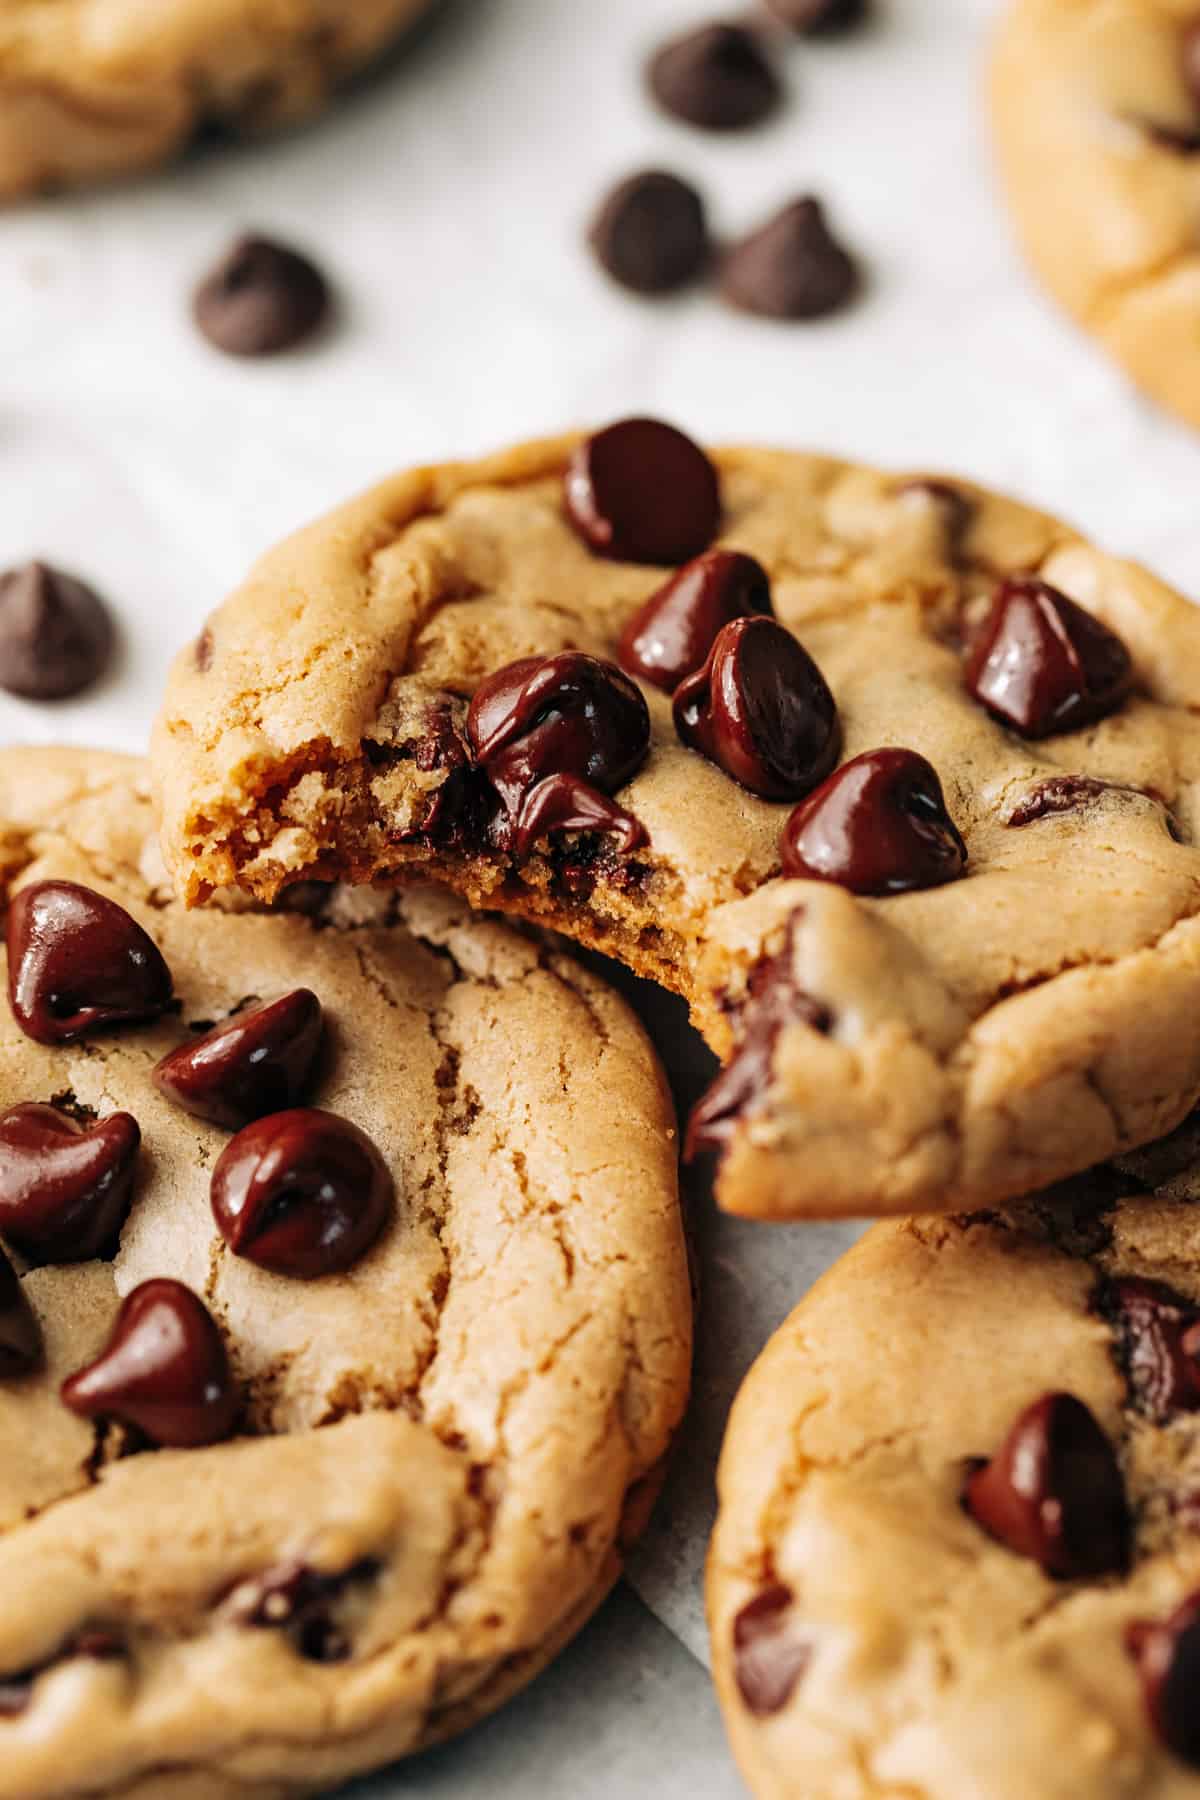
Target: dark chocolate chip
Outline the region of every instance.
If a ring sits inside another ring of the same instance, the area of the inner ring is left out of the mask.
[[[577,830],[596,832],[615,837],[621,854],[627,856],[648,844],[648,834],[639,820],[591,785],[570,774],[556,774],[547,777],[528,791],[521,803],[517,816],[513,847],[518,857],[527,856],[538,839],[554,831]]]
[[[128,1212],[141,1133],[134,1117],[119,1111],[85,1127],[54,1106],[24,1102],[0,1116],[0,1232],[33,1264],[85,1261],[112,1251]]]
[[[761,1591],[737,1613],[733,1625],[734,1667],[739,1694],[751,1715],[765,1718],[784,1709],[807,1669],[813,1654],[812,1645],[797,1633],[795,1625],[795,1597],[791,1589],[778,1583]]]
[[[600,264],[617,283],[642,295],[660,295],[676,291],[696,281],[709,262],[711,247],[703,200],[695,188],[667,171],[649,170],[629,177],[612,190],[602,204],[590,228],[589,241]]]
[[[1112,1323],[1116,1334],[1118,1358],[1126,1374],[1134,1406],[1160,1424],[1179,1411],[1200,1411],[1200,1310],[1165,1284],[1141,1278],[1123,1278],[1105,1282],[1096,1296],[1096,1309]]]
[[[234,1253],[278,1274],[310,1279],[342,1271],[358,1261],[374,1242],[391,1215],[394,1202],[393,1179],[376,1146],[355,1124],[333,1114],[313,1109],[296,1109],[271,1115],[244,1128],[229,1143],[218,1162],[211,1181],[211,1205],[218,1228]]]
[[[770,617],[752,616],[735,620],[721,629],[702,668],[678,686],[672,709],[679,737],[752,792],[771,800],[798,799],[817,785],[834,766],[841,740],[835,701],[817,665],[794,636]]]
[[[11,1009],[20,1028],[39,1043],[60,1044],[111,1024],[154,1020],[172,1004],[171,973],[153,941],[121,906],[88,888],[68,881],[41,881],[20,890],[10,902],[7,921],[8,983]]]
[[[857,264],[830,231],[821,202],[809,195],[792,203],[730,249],[723,266],[720,291],[727,302],[739,310],[765,317],[790,321],[811,320],[841,310],[856,296],[860,283]]]
[[[1125,1638],[1127,1651],[1136,1663],[1141,1678],[1146,1709],[1157,1736],[1168,1749],[1193,1768],[1200,1769],[1200,1711],[1195,1700],[1200,1688],[1200,1593],[1192,1593],[1164,1622],[1138,1621],[1128,1627]]]
[[[797,32],[809,35],[835,35],[859,25],[869,16],[871,0],[767,0],[767,4],[773,14],[785,25]]]
[[[718,23],[700,27],[668,42],[652,57],[647,70],[648,85],[655,99],[668,113],[692,125],[714,131],[737,130],[759,124],[775,110],[783,96],[781,82],[759,35],[741,25]]]
[[[298,1652],[308,1660],[324,1663],[345,1661],[350,1654],[350,1641],[331,1616],[331,1610],[349,1586],[374,1579],[380,1570],[377,1560],[365,1557],[345,1570],[334,1574],[315,1570],[296,1558],[238,1584],[231,1597],[231,1615],[241,1626],[290,1632]]]
[[[8,1379],[26,1374],[39,1365],[42,1358],[41,1338],[37,1323],[25,1297],[21,1283],[6,1256],[0,1251],[0,1379]]]
[[[112,652],[113,630],[109,612],[100,597],[88,586],[54,567],[35,561],[0,575],[0,687],[21,697],[37,700],[55,700],[75,695],[93,684],[105,671]]]
[[[246,236],[238,240],[197,289],[193,303],[193,315],[198,329],[211,344],[230,355],[253,357],[290,349],[311,336],[322,323],[329,308],[329,291],[323,275],[310,260],[290,248],[260,237]]]
[[[158,1063],[152,1075],[158,1088],[189,1113],[235,1131],[265,1114],[296,1106],[305,1096],[321,1044],[323,1023],[321,1004],[310,990],[301,987],[270,1003],[230,1017],[193,1042],[182,1044]]]
[[[708,548],[720,527],[721,505],[717,471],[706,455],[693,441],[675,428],[654,419],[636,418],[620,421],[580,443],[571,458],[563,481],[567,518],[593,553],[617,560],[671,566],[684,563]]]
[[[881,896],[937,886],[958,878],[966,868],[967,854],[963,838],[948,813],[939,777],[927,759],[908,749],[889,748],[864,753],[844,765],[795,808],[783,830],[780,846],[782,868],[788,876],[837,883],[855,894]]]
[[[968,652],[964,674],[969,692],[1003,723],[1026,738],[1035,739],[1080,728],[1114,711],[1129,693],[1133,677],[1132,659],[1122,641],[1097,619],[1048,584],[1033,578],[1015,578],[1002,582]]]
[[[1036,1560],[1048,1576],[1061,1580],[1081,1579],[1125,1570],[1129,1563],[1131,1522],[1122,1476],[1112,1445],[1090,1410],[1070,1393],[1053,1393],[1043,1396],[1018,1417],[998,1454],[969,1475],[963,1497],[967,1511],[988,1533],[1016,1553]]]
[[[129,1293],[119,1311],[108,1343],[97,1359],[68,1378],[61,1387],[62,1400],[71,1410],[89,1419],[114,1418],[139,1430],[154,1444],[171,1447],[195,1447],[219,1442],[231,1436],[240,1406],[221,1332],[202,1301],[183,1283],[165,1278],[146,1281]]]
[[[656,591],[631,618],[621,635],[618,654],[622,667],[631,675],[639,677],[668,692],[703,666],[721,628],[736,618],[774,612],[767,573],[752,556],[716,548],[692,560]]]
[[[1004,823],[1011,828],[1022,828],[1043,818],[1080,809],[1106,792],[1113,791],[1113,784],[1089,777],[1068,774],[1048,778],[1027,791],[1015,804]]]

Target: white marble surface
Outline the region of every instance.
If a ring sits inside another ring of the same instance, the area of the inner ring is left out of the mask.
[[[94,696],[53,709],[0,698],[0,739],[143,746],[168,658],[261,547],[389,468],[634,410],[655,410],[706,436],[808,445],[881,462],[964,471],[1065,513],[1115,549],[1143,557],[1184,586],[1200,580],[1193,497],[1200,456],[1195,438],[1139,402],[1103,360],[1041,301],[1015,260],[991,185],[979,98],[983,45],[995,0],[880,0],[879,26],[847,44],[798,47],[787,59],[795,102],[771,128],[736,140],[706,140],[655,116],[638,87],[639,60],[664,33],[705,16],[697,0],[443,0],[431,25],[395,62],[314,130],[265,147],[207,153],[147,182],[0,215],[0,566],[36,553],[76,568],[107,590],[124,623],[124,656]],[[763,1337],[850,1235],[846,1228],[769,1230],[717,1218],[704,1194],[692,1200],[704,1278],[696,1407],[656,1526],[633,1575],[664,1629],[626,1589],[536,1689],[467,1741],[355,1791],[361,1796],[658,1795],[720,1800],[737,1792],[704,1673],[699,1564],[711,1510],[711,1473],[729,1396]],[[607,180],[654,161],[701,180],[721,231],[741,230],[799,191],[818,190],[872,274],[867,296],[851,314],[816,328],[789,329],[728,315],[708,293],[651,308],[608,287],[579,244],[584,218]],[[340,328],[309,353],[260,366],[224,361],[193,335],[185,302],[192,281],[236,229],[250,225],[308,244],[339,283]],[[685,1087],[699,1079],[705,1055],[670,1008],[652,1005],[659,1040]]]

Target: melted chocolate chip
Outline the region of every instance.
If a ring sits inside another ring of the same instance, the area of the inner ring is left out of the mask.
[[[1103,624],[1045,582],[1031,578],[1005,580],[998,589],[989,612],[973,640],[966,659],[965,677],[968,690],[999,720],[1024,737],[1035,739],[1080,728],[1114,711],[1129,693],[1133,677],[1132,661],[1123,643]]]
[[[307,1660],[323,1663],[345,1661],[352,1651],[348,1637],[335,1623],[330,1612],[349,1586],[376,1578],[380,1566],[373,1558],[364,1558],[346,1570],[335,1574],[317,1571],[299,1560],[290,1560],[238,1585],[230,1599],[233,1618],[248,1628],[289,1631],[300,1654]]]
[[[834,882],[856,894],[880,896],[933,887],[958,878],[966,868],[967,852],[961,835],[948,814],[938,774],[924,757],[906,749],[883,749],[862,754],[840,768],[794,810],[783,830],[780,847],[783,872],[793,877]]]
[[[1096,1296],[1096,1309],[1111,1322],[1117,1335],[1117,1350],[1136,1408],[1161,1424],[1177,1412],[1200,1410],[1200,1310],[1164,1284],[1140,1278],[1126,1278],[1105,1282]]]
[[[770,618],[756,616],[735,620],[721,629],[702,668],[678,686],[672,707],[680,740],[703,754],[750,791],[772,800],[797,799],[811,790],[831,769],[839,752],[840,732],[834,699],[817,665],[790,632]]]
[[[639,677],[667,692],[673,692],[682,680],[702,668],[721,629],[737,617],[773,613],[769,579],[754,557],[716,548],[691,561],[661,587],[635,613],[622,632],[618,654],[622,667],[631,675]]]
[[[671,426],[652,419],[636,418],[619,422],[583,441],[572,456],[563,482],[567,516],[577,533],[594,553],[617,560],[672,566],[685,562],[707,549],[719,530],[721,509],[717,471],[702,450],[690,439]]]
[[[517,857],[527,856],[539,838],[559,830],[584,830],[615,836],[620,853],[627,856],[648,844],[648,834],[640,821],[605,795],[573,775],[556,773],[537,783],[525,796],[520,805],[513,842]]]
[[[122,907],[92,890],[70,881],[41,881],[21,890],[10,902],[7,924],[9,1002],[17,1023],[28,1036],[44,1044],[67,1043],[88,1032],[117,1023],[157,1019],[169,1006],[172,998],[171,976],[161,955],[149,936]]]
[[[41,1338],[37,1323],[25,1297],[21,1283],[7,1258],[0,1251],[0,1379],[9,1379],[26,1374],[39,1365],[42,1358]]]
[[[1200,1688],[1200,1593],[1192,1593],[1165,1622],[1137,1621],[1126,1630],[1126,1648],[1139,1670],[1147,1712],[1158,1738],[1169,1750],[1192,1767],[1200,1770],[1200,1711],[1195,1701]]]
[[[619,284],[641,295],[659,295],[675,292],[696,280],[710,261],[711,247],[704,204],[698,190],[669,172],[648,169],[624,180],[606,197],[591,226],[588,239],[601,266]]]
[[[231,1436],[240,1406],[221,1332],[202,1301],[182,1283],[167,1278],[143,1282],[124,1299],[105,1350],[91,1363],[67,1378],[60,1391],[66,1406],[89,1419],[114,1418],[141,1431],[154,1444],[172,1447],[195,1447],[219,1442]]]
[[[112,1251],[128,1212],[141,1133],[134,1117],[119,1112],[85,1127],[53,1106],[25,1102],[0,1116],[0,1231],[33,1264],[85,1261]]]
[[[218,1228],[234,1253],[278,1274],[310,1279],[342,1271],[358,1261],[373,1244],[392,1213],[395,1189],[388,1169],[372,1140],[351,1122],[322,1110],[296,1109],[271,1115],[246,1127],[233,1138],[218,1161],[211,1182],[211,1205]]]
[[[102,1629],[88,1628],[80,1632],[54,1656],[31,1668],[8,1676],[0,1676],[0,1717],[18,1717],[26,1710],[33,1696],[34,1685],[38,1677],[60,1663],[76,1658],[98,1661],[118,1660],[124,1656],[125,1650],[121,1640],[115,1633]]]
[[[734,308],[764,317],[790,321],[813,320],[844,308],[855,296],[861,283],[857,264],[831,232],[822,205],[815,197],[806,196],[790,204],[729,250],[722,271],[721,294]]]
[[[744,26],[718,23],[695,29],[663,46],[651,59],[647,72],[648,85],[656,101],[670,114],[701,129],[726,132],[759,124],[775,110],[783,96],[779,78],[758,34]]]
[[[773,1715],[784,1708],[807,1670],[812,1657],[812,1645],[795,1631],[795,1598],[791,1589],[779,1583],[761,1591],[737,1613],[733,1626],[735,1677],[741,1697],[749,1712],[758,1718]]]
[[[1113,791],[1113,784],[1089,777],[1068,774],[1049,778],[1033,787],[1016,803],[1005,822],[1010,828],[1020,828],[1046,817],[1080,809],[1106,792]]]
[[[967,1511],[988,1533],[1016,1553],[1034,1559],[1053,1579],[1072,1580],[1123,1571],[1129,1563],[1131,1522],[1122,1476],[1112,1445],[1088,1408],[1071,1394],[1051,1392],[1020,1414],[998,1454],[969,1475],[963,1497]]]
[[[27,699],[55,700],[75,695],[94,683],[107,668],[113,645],[113,629],[108,610],[97,594],[89,587],[54,567],[35,561],[0,575],[0,687]]]
[[[158,1063],[152,1075],[158,1088],[189,1113],[234,1131],[266,1114],[295,1106],[305,1095],[321,1044],[323,1024],[321,1004],[310,990],[301,987],[268,1004],[226,1019],[194,1042],[182,1044]]]
[[[794,31],[808,35],[834,35],[855,27],[866,19],[870,11],[870,0],[767,0],[768,7],[779,20]]]
[[[193,303],[193,318],[202,335],[215,347],[231,355],[249,357],[266,355],[290,349],[310,337],[325,319],[330,304],[326,280],[312,262],[294,250],[261,237],[246,236],[238,240],[197,289]]]

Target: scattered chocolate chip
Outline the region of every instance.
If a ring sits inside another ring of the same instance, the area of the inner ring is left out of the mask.
[[[1113,1447],[1087,1406],[1068,1393],[1050,1393],[1020,1414],[998,1454],[969,1475],[963,1497],[967,1511],[988,1533],[1016,1553],[1037,1561],[1048,1576],[1065,1581],[1124,1571],[1129,1562],[1131,1522],[1122,1476]]]
[[[528,791],[518,811],[513,848],[519,857],[527,856],[539,838],[558,830],[586,830],[614,836],[622,854],[627,856],[648,844],[648,834],[638,819],[587,783],[570,774],[555,774],[546,778]]]
[[[211,1181],[211,1206],[219,1230],[233,1252],[273,1272],[309,1280],[344,1270],[359,1260],[379,1235],[392,1212],[395,1192],[391,1175],[376,1146],[356,1125],[334,1114],[313,1109],[296,1109],[270,1115],[244,1128],[229,1143],[218,1162]]]
[[[372,1558],[364,1558],[339,1574],[320,1572],[295,1559],[238,1584],[230,1598],[231,1613],[236,1622],[248,1628],[282,1630],[292,1634],[298,1652],[308,1660],[323,1663],[345,1661],[351,1653],[349,1639],[331,1618],[331,1609],[349,1586],[376,1578],[380,1565]]]
[[[797,32],[809,35],[834,35],[855,27],[866,19],[870,11],[870,0],[766,0],[769,9],[782,23]]]
[[[1080,809],[1103,794],[1113,790],[1113,784],[1089,777],[1068,774],[1049,778],[1027,791],[1016,803],[1005,821],[1009,828],[1021,828],[1046,817]]]
[[[0,1379],[8,1379],[26,1374],[39,1365],[42,1355],[41,1338],[37,1323],[25,1297],[21,1283],[6,1256],[0,1251]],[[0,1699],[0,1712],[4,1706]]]
[[[33,1264],[83,1261],[111,1252],[128,1212],[141,1133],[135,1119],[129,1113],[118,1112],[85,1127],[54,1106],[24,1102],[0,1116],[0,1231]]]
[[[843,309],[854,297],[860,285],[857,264],[830,231],[821,202],[809,195],[792,203],[730,249],[723,266],[720,291],[727,302],[739,310],[769,318],[792,321],[811,320]]]
[[[248,357],[266,355],[293,348],[312,335],[325,318],[329,307],[329,291],[324,277],[310,260],[288,247],[257,236],[242,236],[198,287],[193,300],[193,316],[198,329],[212,345],[230,355]]]
[[[66,1379],[60,1388],[63,1402],[86,1419],[114,1418],[141,1431],[154,1444],[167,1447],[196,1447],[219,1442],[231,1436],[240,1406],[221,1333],[204,1304],[187,1286],[171,1279],[153,1279],[135,1288],[121,1304],[110,1339],[98,1358]]]
[[[702,668],[678,686],[672,709],[679,737],[752,792],[771,800],[796,799],[809,792],[833,768],[841,741],[836,705],[819,668],[794,636],[770,617],[752,616],[734,620],[721,629]]]
[[[572,455],[563,481],[567,518],[593,553],[617,560],[671,566],[685,562],[707,549],[719,530],[721,509],[718,473],[706,455],[692,440],[673,427],[653,419],[635,418],[619,422],[584,440]]]
[[[1200,1410],[1200,1309],[1164,1284],[1141,1278],[1107,1280],[1096,1294],[1096,1310],[1111,1322],[1117,1335],[1117,1350],[1136,1408],[1161,1424],[1177,1412]]]
[[[1138,1621],[1127,1627],[1125,1647],[1139,1669],[1146,1709],[1155,1732],[1166,1747],[1187,1764],[1200,1770],[1200,1711],[1195,1704],[1200,1685],[1200,1593],[1192,1593],[1165,1622]]]
[[[1097,619],[1045,582],[1032,578],[1015,578],[1002,582],[968,652],[964,674],[968,690],[1000,721],[1024,737],[1035,739],[1080,728],[1114,711],[1128,694],[1134,677],[1130,655],[1121,640]]]
[[[197,1040],[183,1044],[162,1059],[152,1073],[158,1089],[191,1114],[235,1131],[265,1114],[296,1106],[302,1100],[313,1072],[322,1039],[323,1022],[321,1004],[310,990],[301,987],[270,1003],[224,1020]]]
[[[721,628],[738,617],[773,613],[769,579],[760,564],[750,555],[716,548],[692,560],[656,591],[631,618],[621,635],[618,654],[622,667],[632,676],[639,677],[668,692],[703,666]]]
[[[696,281],[709,262],[711,247],[704,204],[698,190],[667,171],[650,170],[633,175],[614,188],[602,204],[589,230],[589,241],[601,266],[619,284],[642,295],[660,295],[676,291]]]
[[[761,1591],[737,1613],[733,1626],[735,1677],[741,1697],[750,1714],[761,1718],[783,1710],[807,1670],[812,1657],[812,1645],[795,1631],[795,1596],[789,1587],[778,1583]]]
[[[20,890],[10,902],[7,921],[8,984],[11,1009],[18,1024],[28,1037],[45,1044],[63,1044],[91,1031],[114,1024],[156,1019],[171,1005],[172,985],[169,970],[152,939],[121,906],[85,886],[65,881],[41,881]]]
[[[739,25],[718,23],[698,28],[668,42],[652,57],[646,73],[650,91],[665,111],[692,125],[715,132],[737,130],[759,124],[775,110],[782,97],[782,85],[761,39],[753,30]]]
[[[38,560],[0,575],[0,687],[20,697],[36,700],[55,700],[75,695],[93,684],[104,673],[111,656],[114,635],[108,608],[92,589],[71,576]]]
[[[911,750],[892,748],[867,752],[846,763],[795,808],[783,830],[779,847],[784,874],[798,878],[834,882],[856,894],[879,896],[935,887],[962,875],[968,859],[965,844],[947,810],[939,777],[929,761]]]

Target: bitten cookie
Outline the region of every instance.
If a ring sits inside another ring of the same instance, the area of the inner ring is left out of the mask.
[[[627,420],[591,437],[530,445],[479,464],[420,469],[389,482],[271,553],[174,665],[153,757],[169,867],[189,901],[236,883],[266,898],[313,874],[362,881],[433,873],[481,907],[519,912],[591,944],[683,994],[727,1069],[692,1121],[692,1148],[723,1150],[722,1203],[755,1216],[878,1214],[985,1202],[1034,1189],[1176,1126],[1200,1094],[1200,719],[1200,614],[1144,571],[1094,549],[1056,521],[958,481],[885,474],[814,456],[737,449],[710,457],[668,425]]]
[[[228,906],[190,915],[170,897],[152,831],[143,764],[98,753],[0,752],[0,868],[7,907],[10,1002],[0,1001],[0,1731],[0,1795],[19,1800],[105,1795],[271,1800],[313,1792],[456,1732],[497,1705],[548,1661],[609,1589],[644,1516],[687,1394],[691,1316],[671,1106],[653,1054],[623,1003],[577,965],[429,890],[399,896],[307,890],[287,913]]]
[[[1200,1133],[1194,1122],[1123,1169],[1104,1168],[1011,1213],[881,1225],[828,1273],[769,1344],[737,1399],[722,1458],[708,1591],[715,1677],[734,1748],[752,1791],[765,1800],[1080,1800],[1186,1800],[1200,1781],[1196,1672],[1200,1664],[1200,1228]]]
[[[182,147],[199,127],[210,123],[252,133],[296,122],[323,106],[335,86],[377,53],[426,7],[428,0],[157,0],[153,6],[129,0],[5,0],[0,9],[0,200],[13,199],[37,190],[126,172],[162,161]]]
[[[1184,0],[1012,0],[996,39],[991,78],[994,131],[1001,178],[1019,237],[1033,267],[1050,292],[1156,400],[1200,426],[1200,227],[1200,38],[1196,8]]]

